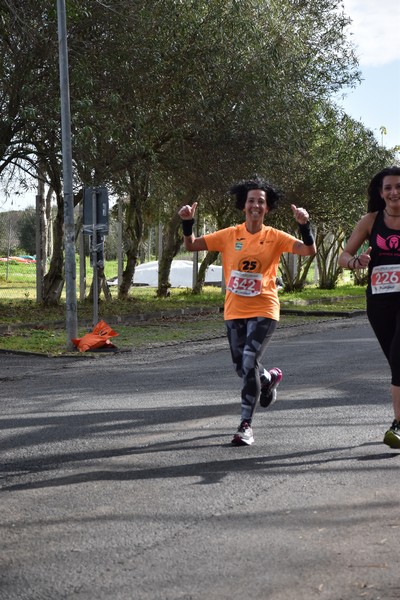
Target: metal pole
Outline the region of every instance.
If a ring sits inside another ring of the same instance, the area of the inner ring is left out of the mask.
[[[98,288],[98,261],[97,242],[98,238],[97,233],[97,192],[95,187],[93,187],[92,192],[92,225],[93,229],[92,238],[92,254],[93,276],[93,328],[98,322],[98,295],[99,297]]]
[[[123,237],[122,233],[123,225],[123,217],[122,204],[123,200],[121,195],[118,200],[118,260],[118,288],[122,285],[123,265]]]
[[[7,254],[6,271],[6,280],[8,283],[9,267],[9,263],[11,247],[11,213],[9,213],[9,223],[8,242]]]
[[[62,148],[63,170],[64,212],[64,235],[65,257],[66,301],[66,321],[67,349],[75,349],[71,339],[77,337],[77,310],[76,285],[75,238],[73,196],[71,134],[69,86],[68,61],[66,15],[65,0],[57,0],[59,55],[60,83]]]
[[[40,171],[36,199],[36,302],[40,304],[43,300],[43,290],[44,266],[43,258],[44,250],[43,245],[44,223],[44,183],[41,177],[42,173]]]
[[[86,271],[85,248],[85,241],[83,231],[83,224],[82,226],[79,233],[79,295],[80,301],[85,300],[86,290]],[[83,223],[83,200],[79,206],[79,212],[80,218]]]
[[[192,289],[197,285],[198,279],[198,269],[199,251],[194,251],[193,254],[192,278]],[[199,209],[197,212],[197,221],[195,229],[195,236],[198,237],[199,233]]]

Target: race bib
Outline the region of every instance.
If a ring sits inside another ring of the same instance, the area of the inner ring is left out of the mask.
[[[400,265],[381,265],[373,268],[371,276],[371,288],[372,294],[378,294],[387,293],[400,292]]]
[[[249,297],[258,295],[261,293],[262,285],[262,273],[250,273],[232,270],[230,276],[227,289],[233,293],[241,296],[245,296]]]

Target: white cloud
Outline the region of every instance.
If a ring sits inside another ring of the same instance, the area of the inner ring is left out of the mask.
[[[343,0],[345,13],[353,20],[347,31],[353,34],[351,38],[355,43],[359,60],[361,66],[377,66],[389,63],[400,59],[400,5],[399,0]]]

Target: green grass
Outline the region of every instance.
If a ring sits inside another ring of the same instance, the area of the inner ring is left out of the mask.
[[[325,290],[310,286],[306,287],[302,292],[284,293],[280,293],[281,308],[294,308],[297,310],[308,310],[333,311],[344,310],[348,311],[353,310],[365,310],[365,287],[356,286],[351,283],[350,284],[340,285],[336,288],[332,290]]]
[[[9,263],[0,261],[0,301],[7,299],[13,300],[18,299],[26,300],[29,299],[35,300],[36,296],[36,264],[32,263],[28,264],[20,263],[10,260]],[[114,261],[107,261],[105,268],[106,279],[115,276],[118,272],[118,265],[116,260]],[[85,270],[87,291],[89,291],[93,276],[93,270],[90,264],[90,258],[87,256]],[[79,280],[79,258],[77,255],[76,262],[76,273],[77,283]],[[61,296],[65,301],[65,285]],[[117,294],[117,290],[111,288],[112,293]]]
[[[119,349],[135,349],[151,344],[174,343],[187,340],[202,339],[224,335],[223,317],[220,311],[223,305],[223,296],[219,288],[207,286],[201,295],[192,295],[191,290],[173,289],[169,298],[157,298],[153,288],[139,287],[132,288],[131,297],[125,301],[114,299],[110,304],[100,300],[98,310],[99,319],[104,319],[120,335],[112,340]],[[64,302],[57,307],[45,308],[25,296],[24,299],[0,300],[0,349],[4,350],[34,352],[56,355],[68,353],[65,328],[66,310]],[[280,292],[281,306],[283,310],[281,323],[285,324],[303,318],[285,313],[290,308],[297,313],[315,311],[331,312],[361,310],[365,310],[365,289],[351,284],[339,286],[334,290],[321,290],[309,285],[304,291],[289,294]],[[93,320],[93,307],[90,302],[78,302],[78,338],[92,330]],[[308,316],[307,320],[312,320],[313,316]],[[190,311],[190,316],[184,313]]]
[[[157,298],[155,289],[147,287],[133,287],[128,299],[121,301],[114,296],[112,302],[106,303],[102,297],[99,303],[99,317],[116,318],[120,316],[163,311],[178,310],[190,307],[197,307],[210,308],[223,305],[223,295],[220,289],[206,285],[202,294],[196,296],[188,289],[171,289],[169,298]],[[53,307],[44,307],[30,299],[17,298],[2,300],[0,295],[0,325],[8,324],[35,323],[41,324],[65,319],[65,303],[61,302],[59,306]],[[93,315],[93,304],[86,300],[77,303],[78,320],[90,320]],[[112,288],[115,294],[117,292],[116,288]]]

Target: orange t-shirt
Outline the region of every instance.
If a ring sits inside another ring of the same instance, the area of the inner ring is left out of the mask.
[[[280,305],[276,285],[276,280],[278,267],[282,253],[292,252],[293,246],[297,239],[288,233],[263,225],[262,229],[255,234],[249,233],[245,223],[204,235],[204,240],[209,251],[218,251],[222,253],[223,272],[227,289],[224,308],[224,320],[257,317],[265,317],[279,321],[280,311]]]

